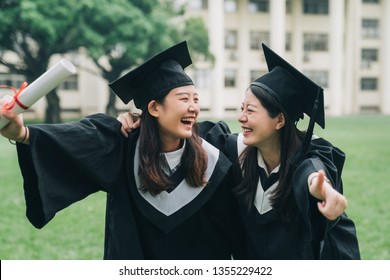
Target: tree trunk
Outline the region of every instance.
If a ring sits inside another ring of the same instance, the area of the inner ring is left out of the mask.
[[[109,99],[106,108],[106,114],[113,117],[117,117],[118,113],[118,111],[115,105],[116,101],[116,94],[110,89],[109,95]]]
[[[57,94],[57,90],[55,89],[46,95],[47,105],[45,113],[45,118],[44,122],[47,123],[60,123],[62,122],[60,112],[61,114],[60,101],[60,100]]]

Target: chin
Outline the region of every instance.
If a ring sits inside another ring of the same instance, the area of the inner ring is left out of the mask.
[[[192,131],[190,131],[190,132],[185,134],[184,136],[183,134],[183,138],[191,138],[192,134]]]
[[[248,145],[246,146],[250,146],[254,145],[254,141],[252,141],[249,139],[245,137],[243,139],[243,144]]]
[[[182,131],[182,132],[178,134],[178,137],[183,139],[190,138],[191,138],[192,134],[192,131]]]

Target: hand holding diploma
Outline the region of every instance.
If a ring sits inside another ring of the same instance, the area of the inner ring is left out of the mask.
[[[8,125],[1,129],[0,130],[1,135],[7,138],[11,141],[11,140],[28,144],[29,142],[29,133],[28,129],[24,124],[22,114],[18,114],[14,112],[5,110],[0,110],[0,120],[6,120]],[[8,103],[11,98],[9,95],[0,100],[0,108]]]
[[[4,135],[2,130],[8,123],[11,119],[7,118],[8,114],[4,116],[3,112],[11,112],[17,114],[19,114],[25,111],[42,97],[48,93],[56,87],[67,78],[72,75],[76,73],[76,69],[72,63],[65,59],[62,59],[27,87],[24,83],[18,93],[15,90],[15,96],[10,100],[4,104],[4,97],[2,100],[2,104],[0,104],[0,129],[3,135]]]

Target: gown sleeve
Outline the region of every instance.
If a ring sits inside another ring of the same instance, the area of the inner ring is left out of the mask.
[[[42,125],[29,125],[30,135],[30,145],[18,144],[17,148],[19,164],[24,181],[23,185],[26,203],[26,215],[30,222],[37,228],[41,228],[49,222],[57,212],[99,190],[109,191],[114,185],[120,174],[123,158],[123,144],[124,139],[120,134],[120,124],[116,119],[100,114],[87,117],[79,122],[52,125],[48,124]]]
[[[223,121],[215,122],[208,121],[204,121],[199,123],[199,129],[200,136],[210,143],[228,157],[231,162],[235,162],[237,158],[238,154],[237,139],[237,134],[232,134],[227,124]]]
[[[307,179],[310,174],[321,169],[325,171],[326,175],[330,180],[332,185],[338,192],[343,193],[343,185],[341,175],[345,159],[345,155],[341,150],[322,138],[319,138],[312,141],[306,158],[300,164],[294,172],[293,181],[293,187],[294,197],[299,211],[302,216],[306,228],[302,244],[302,255],[309,254],[304,250],[309,250],[308,243],[315,247],[317,242],[319,242],[319,248],[311,248],[314,252],[318,252],[318,258],[325,259],[360,259],[360,255],[355,226],[352,220],[344,213],[334,221],[330,221],[321,215],[316,206],[316,199],[310,195],[307,185]]]

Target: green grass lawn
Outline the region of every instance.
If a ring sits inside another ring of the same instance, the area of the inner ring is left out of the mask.
[[[0,137],[0,259],[102,259],[103,254],[104,228],[105,194],[101,193],[94,194],[82,201],[75,204],[58,214],[47,226],[40,230],[36,229],[30,224],[25,216],[25,207],[21,175],[18,167],[15,147],[8,143],[7,139]],[[362,258],[368,260],[390,260],[390,211],[387,211],[390,199],[386,177],[390,172],[390,117],[382,116],[355,116],[357,117],[327,118],[326,131],[316,126],[315,133],[331,141],[346,153],[347,158],[343,173],[344,191],[349,203],[347,213],[355,222],[357,228]],[[229,124],[233,132],[239,132],[239,127],[235,120],[230,120]],[[299,126],[304,127],[306,121]]]

